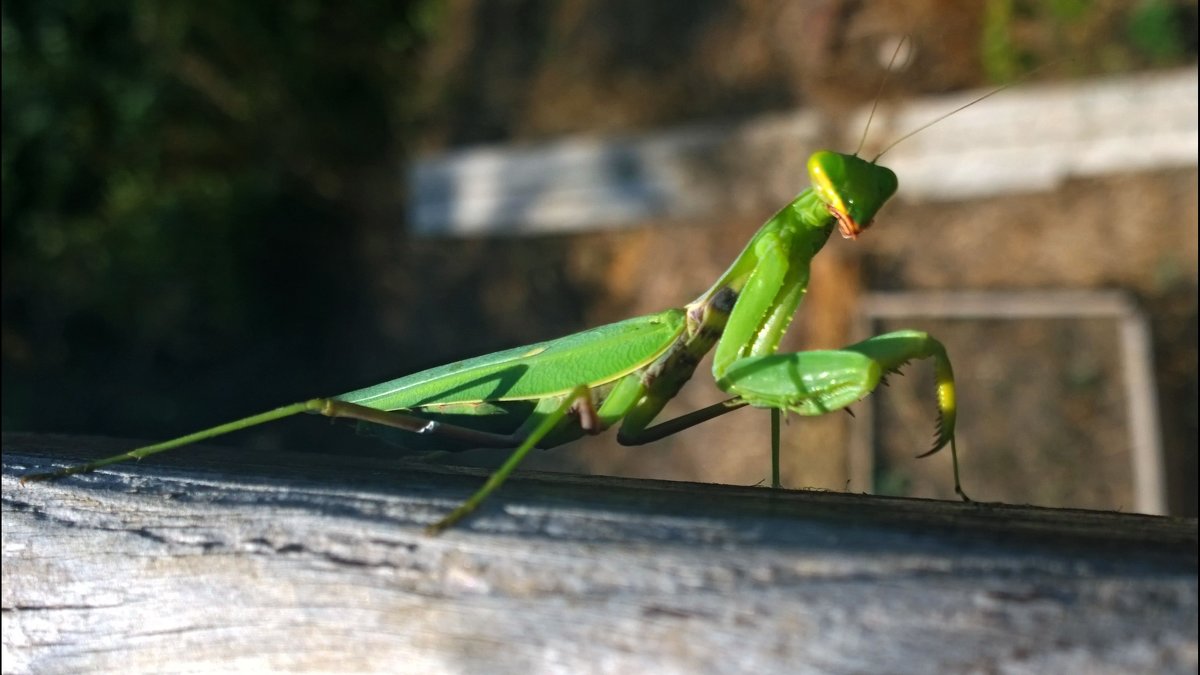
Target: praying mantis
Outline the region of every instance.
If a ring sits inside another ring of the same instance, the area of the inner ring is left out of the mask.
[[[619,425],[617,440],[625,446],[649,443],[745,406],[772,410],[772,487],[779,486],[779,420],[782,412],[811,417],[843,409],[871,393],[887,375],[913,360],[932,359],[936,378],[938,425],[932,448],[923,457],[950,446],[956,492],[966,501],[959,477],[955,432],[957,412],[953,371],[944,346],[927,333],[909,330],[886,333],[839,349],[778,353],[779,345],[808,288],[811,262],[836,229],[846,239],[857,239],[899,187],[896,173],[874,161],[823,149],[809,157],[807,169],[812,185],[763,223],[731,265],[705,292],[686,305],[588,330],[556,339],[463,360],[336,396],[310,399],[98,460],[26,476],[22,482],[55,479],[146,456],[303,413],[344,418],[480,447],[516,448],[508,458],[473,495],[426,530],[434,535],[460,522],[496,491],[534,448],[550,448]],[[692,376],[702,358],[715,349],[711,374],[730,399],[654,425],[656,417]]]

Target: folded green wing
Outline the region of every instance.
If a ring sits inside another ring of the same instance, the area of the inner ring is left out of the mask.
[[[665,351],[682,332],[686,322],[683,310],[673,309],[592,329],[557,339],[502,351],[441,366],[341,395],[335,399],[383,410],[410,409],[437,403],[531,400],[562,394],[581,384],[596,386],[613,381],[650,363]]]

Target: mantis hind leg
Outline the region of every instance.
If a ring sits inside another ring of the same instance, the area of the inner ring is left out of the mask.
[[[428,534],[437,534],[469,515],[493,492],[498,488],[533,448],[555,429],[574,408],[579,412],[581,426],[588,429],[599,424],[592,409],[589,387],[580,385],[565,396],[543,399],[519,431],[511,435],[494,434],[431,421],[401,412],[379,410],[331,398],[319,398],[293,404],[160,443],[141,447],[113,456],[48,472],[29,475],[22,478],[22,483],[49,480],[90,471],[119,462],[138,459],[233,432],[304,413],[317,414],[333,418],[348,418],[405,430],[415,433],[432,433],[492,447],[517,447],[503,465],[493,473],[486,483],[461,505],[445,517],[427,528]]]
[[[436,535],[457,523],[475,511],[485,499],[498,489],[523,460],[546,436],[550,434],[573,409],[577,409],[582,419],[596,416],[592,407],[590,388],[581,384],[562,398],[543,399],[524,427],[529,430],[521,443],[498,469],[494,471],[482,487],[449,514],[426,528],[426,534]]]
[[[844,408],[873,392],[888,372],[896,372],[911,360],[930,359],[934,361],[937,391],[938,424],[933,447],[919,457],[928,456],[949,445],[951,450],[956,493],[965,500],[970,501],[961,486],[954,433],[957,411],[953,371],[943,345],[927,333],[908,330],[874,337],[838,350],[801,352],[747,357],[730,364],[718,382],[724,390],[736,394],[753,406],[791,411],[801,415],[814,416]]]
[[[51,480],[92,471],[116,463],[139,459],[303,413],[318,414],[333,418],[348,418],[400,429],[418,434],[437,434],[486,447],[511,447],[520,443],[521,436],[497,434],[436,422],[402,412],[379,410],[330,398],[318,398],[292,404],[216,426],[163,442],[136,448],[120,454],[47,472],[37,473],[25,476],[21,479],[22,483]]]
[[[403,429],[417,433],[436,433],[486,446],[501,447],[518,446],[501,466],[492,473],[484,485],[450,513],[425,529],[428,535],[438,535],[474,512],[493,492],[499,488],[530,452],[552,433],[573,410],[578,414],[580,427],[589,432],[599,431],[603,426],[593,406],[590,387],[581,384],[562,397],[543,398],[519,430],[510,435],[493,434],[462,427],[431,422],[400,413],[381,411],[333,399],[319,399],[320,407],[315,412],[332,417],[346,417]]]

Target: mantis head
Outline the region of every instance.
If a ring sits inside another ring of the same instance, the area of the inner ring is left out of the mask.
[[[818,151],[809,158],[807,166],[815,192],[836,220],[843,237],[853,239],[870,225],[876,213],[897,190],[898,181],[895,173],[887,168],[855,156],[827,151]]]

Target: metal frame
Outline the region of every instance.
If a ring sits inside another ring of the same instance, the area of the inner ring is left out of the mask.
[[[1150,328],[1147,318],[1127,293],[1117,291],[1056,290],[1051,291],[997,292],[980,291],[958,292],[879,292],[865,294],[860,305],[857,334],[864,337],[875,333],[879,320],[917,317],[941,319],[1012,319],[1016,320],[1110,318],[1118,322],[1129,429],[1135,510],[1140,513],[1163,515],[1167,513],[1167,501]],[[848,460],[849,475],[853,484],[874,486],[875,453],[874,402],[872,396],[866,400],[854,429]]]

